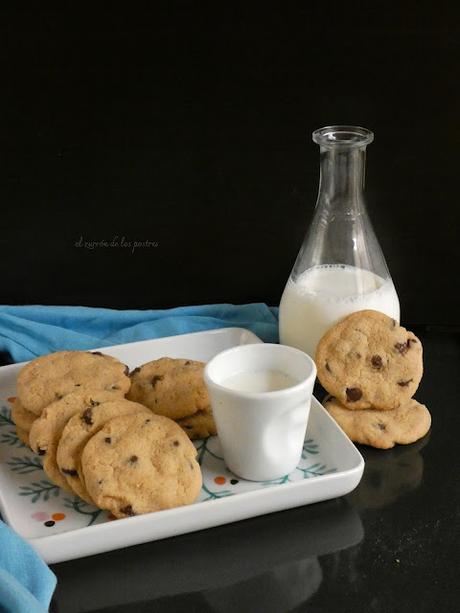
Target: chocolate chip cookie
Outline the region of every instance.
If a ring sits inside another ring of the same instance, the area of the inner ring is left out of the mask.
[[[392,448],[396,444],[411,444],[426,435],[431,426],[431,416],[425,405],[419,403],[414,399],[410,399],[393,410],[386,410],[366,409],[353,411],[345,407],[334,397],[329,397],[324,400],[323,404],[329,413],[349,437],[352,441],[382,449]]]
[[[92,406],[90,414],[86,409],[72,416],[64,427],[57,447],[56,460],[58,468],[76,494],[89,503],[94,504],[85,487],[81,467],[81,455],[85,446],[92,436],[97,432],[112,418],[142,412],[151,416],[151,411],[142,405],[123,399],[117,399]]]
[[[393,409],[405,404],[413,395],[417,389],[423,373],[422,344],[416,336],[402,327],[394,320],[380,312],[369,310],[364,310],[352,314],[327,331],[318,344],[315,358],[319,379],[324,388],[349,409],[363,409],[372,408],[384,410]]]
[[[104,427],[91,438],[83,450],[81,462],[86,487],[91,497],[99,507],[108,510],[116,517],[121,518],[189,504],[195,501],[200,491],[202,481],[200,467],[196,460],[196,450],[194,446],[178,425],[168,418],[152,414],[148,416],[139,413],[115,418],[106,423]]]
[[[213,416],[211,411],[205,411],[201,410],[193,415],[176,421],[176,422],[185,432],[191,440],[206,438],[217,434],[217,431]]]
[[[29,441],[29,433],[25,430],[17,426],[16,431],[17,435],[20,441],[25,445],[29,447],[30,446]]]
[[[23,367],[18,376],[17,385],[18,394],[22,407],[39,416],[46,406],[72,392],[91,390],[116,391],[120,396],[124,396],[130,387],[130,380],[128,376],[128,368],[116,359],[98,352],[72,351],[61,351],[37,358]]]
[[[68,491],[73,492],[66,479],[60,471],[56,461],[56,453],[60,437],[65,426],[72,416],[83,411],[84,421],[91,422],[94,408],[104,402],[112,401],[120,396],[114,391],[95,391],[91,392],[76,392],[68,394],[61,399],[50,404],[43,410],[42,414],[32,425],[29,436],[30,445],[33,451],[43,456],[43,469],[56,485]]]
[[[31,412],[24,408],[17,396],[12,404],[11,417],[16,426],[25,432],[29,432],[34,422],[37,418],[37,415]]]
[[[165,416],[175,420],[191,416],[200,411],[210,411],[210,402],[203,378],[204,363],[196,361],[182,359],[163,358],[147,363],[131,372],[131,388],[126,398],[138,402],[148,407],[156,414]]]

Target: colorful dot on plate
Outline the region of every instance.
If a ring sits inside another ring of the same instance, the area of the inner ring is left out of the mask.
[[[214,482],[219,485],[222,485],[226,483],[226,478],[222,476],[217,476],[214,478]]]
[[[39,511],[32,514],[31,517],[36,520],[42,522],[42,521],[46,521],[49,517],[49,515],[45,512]]]
[[[63,513],[55,513],[52,515],[52,519],[56,521],[60,521],[64,519],[65,519],[66,515]]]
[[[44,525],[47,527],[53,527],[55,524],[55,522],[51,520],[44,522]]]
[[[235,485],[240,482],[239,481],[238,479],[231,479],[230,482],[233,485]]]

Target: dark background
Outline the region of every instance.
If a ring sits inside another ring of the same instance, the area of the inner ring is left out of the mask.
[[[403,322],[457,324],[460,304],[455,273],[458,267],[459,35],[457,3],[309,3],[257,3],[152,3],[151,11],[126,5],[123,12],[88,13],[76,4],[64,4],[58,13],[42,7],[37,11],[0,9],[4,32],[1,62],[1,150],[4,155],[1,174],[0,303],[80,304],[124,308],[151,308],[187,304],[261,301],[277,305],[316,202],[319,153],[309,136],[313,129],[333,123],[361,124],[375,131],[375,141],[368,150],[367,191],[369,210],[401,300]],[[89,249],[74,246],[77,241],[110,241],[116,236],[127,241],[157,241],[159,246],[132,250],[126,247]]]

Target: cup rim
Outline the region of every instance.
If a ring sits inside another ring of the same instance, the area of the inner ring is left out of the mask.
[[[311,380],[315,381],[317,374],[317,369],[314,360],[307,354],[299,349],[286,345],[275,343],[265,343],[252,343],[231,347],[220,352],[213,357],[206,365],[204,369],[204,378],[205,382],[226,393],[241,398],[261,399],[266,398],[275,398],[295,392],[299,391],[310,384]],[[269,350],[276,351],[283,350],[307,359],[306,360],[312,370],[309,375],[294,385],[277,390],[262,392],[245,392],[227,387],[217,382],[210,376],[209,371],[215,359],[230,353],[237,351],[242,351],[250,347],[262,347],[271,349],[260,349],[263,351]]]

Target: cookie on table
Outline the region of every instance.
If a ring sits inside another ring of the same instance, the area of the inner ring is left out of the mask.
[[[99,352],[73,351],[61,351],[36,358],[23,367],[18,376],[17,385],[18,396],[23,407],[39,416],[46,406],[72,392],[90,390],[115,391],[123,397],[130,388],[130,380],[128,376],[128,367],[113,357],[104,355]]]
[[[384,410],[393,409],[405,404],[414,394],[417,389],[423,373],[422,344],[416,336],[402,327],[394,320],[382,313],[370,310],[365,310],[351,314],[327,331],[318,344],[315,358],[319,379],[324,388],[349,409],[361,409],[374,408]]]
[[[210,402],[203,378],[204,363],[192,360],[164,358],[147,363],[131,372],[131,388],[126,398],[138,402],[148,407],[156,414],[165,416],[175,420],[191,416],[200,411],[210,411]]]
[[[68,394],[61,399],[49,404],[43,411],[40,417],[33,424],[29,436],[30,445],[32,450],[43,457],[43,469],[56,485],[68,491],[73,492],[65,477],[60,471],[56,461],[56,454],[59,441],[64,428],[70,418],[77,413],[83,412],[83,419],[91,423],[94,409],[100,404],[120,398],[116,391],[100,391],[96,390],[92,392],[76,392]]]
[[[211,411],[199,411],[193,415],[176,421],[177,424],[181,427],[191,440],[206,438],[217,434],[217,431],[214,419]]]
[[[29,432],[34,422],[37,418],[37,415],[31,412],[24,408],[17,396],[12,403],[11,417],[16,426],[25,432]]]
[[[352,441],[381,449],[390,449],[396,444],[410,444],[425,436],[431,427],[431,416],[426,406],[419,403],[414,399],[410,399],[398,407],[392,410],[378,410],[374,409],[350,410],[343,406],[335,397],[328,397],[322,402],[326,409]]]
[[[102,428],[110,419],[124,415],[140,413],[151,415],[151,411],[142,405],[123,399],[116,399],[92,407],[90,415],[84,410],[72,416],[63,429],[57,448],[56,459],[57,465],[61,473],[66,479],[68,484],[78,496],[90,504],[94,504],[84,484],[81,468],[81,456],[85,446],[92,436]]]
[[[111,420],[89,440],[83,451],[81,461],[85,484],[90,496],[100,508],[108,510],[117,518],[131,516],[189,504],[195,501],[201,489],[202,480],[200,467],[196,459],[196,449],[184,432],[175,422],[165,417],[154,415],[137,414],[118,417]]]

